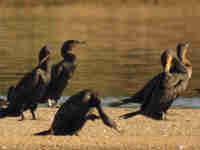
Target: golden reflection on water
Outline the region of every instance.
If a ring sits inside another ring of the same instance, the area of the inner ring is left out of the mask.
[[[160,58],[161,52],[166,48],[175,48],[177,42],[181,42],[187,40],[191,41],[192,45],[192,52],[190,57],[193,64],[193,78],[190,85],[190,89],[186,95],[190,95],[193,88],[197,88],[200,85],[198,80],[199,74],[199,70],[198,66],[200,54],[198,50],[199,44],[199,28],[200,24],[198,12],[198,7],[189,8],[185,7],[181,8],[172,7],[169,12],[169,9],[159,7],[117,8],[104,8],[91,6],[83,7],[78,5],[77,7],[72,7],[68,6],[62,7],[49,7],[1,8],[0,13],[0,89],[1,93],[6,93],[9,86],[16,84],[23,75],[37,65],[38,52],[44,44],[50,44],[54,49],[52,61],[55,63],[62,59],[60,56],[60,48],[63,42],[70,39],[84,40],[88,42],[88,47],[79,47],[73,51],[77,56],[78,66],[73,78],[69,86],[65,91],[64,95],[70,95],[82,89],[91,88],[99,91],[105,96],[125,96],[133,93],[140,88],[155,75],[161,71]]]

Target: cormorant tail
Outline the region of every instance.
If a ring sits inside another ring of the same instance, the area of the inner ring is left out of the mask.
[[[53,134],[51,129],[48,129],[50,130],[46,130],[38,133],[33,134],[36,136],[42,136],[49,135]]]
[[[142,103],[141,99],[140,99],[135,96],[131,96],[131,97],[125,99],[119,100],[121,101],[114,102],[109,104],[110,107],[117,107],[125,104],[132,103],[137,103],[141,104]]]
[[[120,116],[120,118],[127,119],[134,116],[141,114],[142,114],[144,113],[140,110],[138,110],[138,111],[125,114]]]

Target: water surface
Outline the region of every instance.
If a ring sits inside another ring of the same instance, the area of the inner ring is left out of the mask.
[[[178,42],[186,41],[191,41],[192,45],[192,50],[189,55],[193,65],[193,76],[188,91],[184,93],[184,96],[198,95],[192,90],[199,87],[199,63],[200,31],[199,6],[185,7],[169,7],[171,8],[149,6],[147,7],[129,8],[125,7],[102,7],[78,5],[73,6],[53,7],[43,7],[1,8],[0,13],[0,90],[1,94],[5,95],[9,86],[14,85],[22,78],[25,73],[32,70],[37,64],[39,50],[45,44],[50,44],[53,48],[53,62],[55,63],[61,60],[60,52],[60,48],[63,42],[70,39],[84,40],[88,42],[88,47],[78,47],[72,52],[77,56],[78,64],[75,74],[64,94],[66,96],[71,95],[83,89],[87,88],[96,90],[100,92],[103,97],[121,97],[130,95],[143,87],[145,83],[162,70],[160,63],[160,54],[167,48],[174,48]]]

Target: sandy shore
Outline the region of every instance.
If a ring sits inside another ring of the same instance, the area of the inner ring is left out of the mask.
[[[123,114],[131,112],[136,110],[131,109],[105,108],[106,113],[117,122],[121,132],[120,134],[104,125],[101,120],[88,121],[82,130],[80,131],[79,136],[47,136],[39,137],[33,136],[33,134],[47,129],[49,128],[55,113],[58,109],[39,108],[37,112],[38,120],[31,120],[31,116],[29,112],[25,112],[26,120],[18,122],[19,118],[6,118],[0,120],[0,150],[6,150],[4,149],[12,150],[16,149],[21,150],[33,150],[60,149],[58,150],[66,149],[82,149],[80,150],[91,149],[93,150],[98,149],[129,149],[133,150],[160,149],[171,149],[169,150],[182,149],[194,150],[200,149],[199,134],[200,136],[200,115],[199,110],[183,109],[185,110],[169,110],[168,121],[157,121],[140,115],[127,119],[120,119],[119,116]]]

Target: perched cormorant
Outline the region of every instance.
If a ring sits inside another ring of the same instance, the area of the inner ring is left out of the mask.
[[[47,46],[44,46],[41,50],[39,56],[39,65],[30,72],[26,74],[25,75],[16,86],[16,87],[11,86],[8,91],[8,96],[7,98],[9,103],[7,108],[5,109],[1,109],[0,112],[0,118],[6,117],[9,116],[21,116],[21,120],[25,119],[24,118],[23,112],[29,109],[31,111],[33,119],[36,119],[35,113],[34,113],[41,98],[44,94],[51,77],[51,67],[49,66],[51,49]]]
[[[55,116],[52,124],[49,130],[44,131],[39,133],[34,134],[37,135],[50,135],[48,134],[55,135],[77,135],[78,133],[83,127],[87,120],[91,119],[92,120],[99,118],[99,117],[92,115],[89,114],[90,110],[94,108],[96,108],[104,124],[118,131],[116,123],[108,117],[101,107],[101,100],[98,94],[97,93],[90,90],[83,90],[70,97],[60,108],[57,112]]]
[[[76,68],[76,56],[73,54],[69,52],[73,50],[72,49],[78,45],[82,44],[86,44],[86,42],[82,42],[75,40],[69,40],[65,42],[64,43],[61,49],[61,55],[64,59],[60,62],[54,65],[53,64],[52,70],[52,74],[51,72],[52,78],[48,86],[45,94],[42,99],[45,101],[49,100],[48,101],[50,106],[52,105],[50,101],[55,100],[56,104],[57,102],[60,98],[61,97],[64,90],[67,86],[70,79],[71,79],[74,72]]]
[[[186,89],[188,82],[189,76],[188,72],[176,73],[170,73],[170,72],[166,70],[161,78],[161,80],[156,84],[158,84],[153,90],[149,98],[145,101],[143,103],[140,110],[144,115],[152,117],[152,118],[160,120],[163,119],[163,114],[165,114],[168,112],[167,111],[175,99]],[[171,58],[167,58],[167,62],[169,59]],[[170,66],[170,61],[169,64]]]
[[[189,80],[191,77],[192,72],[192,68],[191,64],[187,58],[186,59],[186,54],[188,49],[189,43],[184,43],[186,44],[178,44],[177,49],[177,56],[175,56],[172,50],[167,50],[162,54],[161,59],[162,66],[164,67],[164,71],[156,76],[144,86],[144,88],[138,92],[133,96],[130,98],[123,100],[117,104],[113,104],[113,106],[117,106],[128,103],[138,103],[142,104],[140,110],[136,112],[124,115],[123,117],[127,118],[137,114],[141,114],[141,113],[147,116],[149,116],[155,119],[163,119],[163,113],[166,114],[173,101],[184,91],[185,91],[188,85]]]

